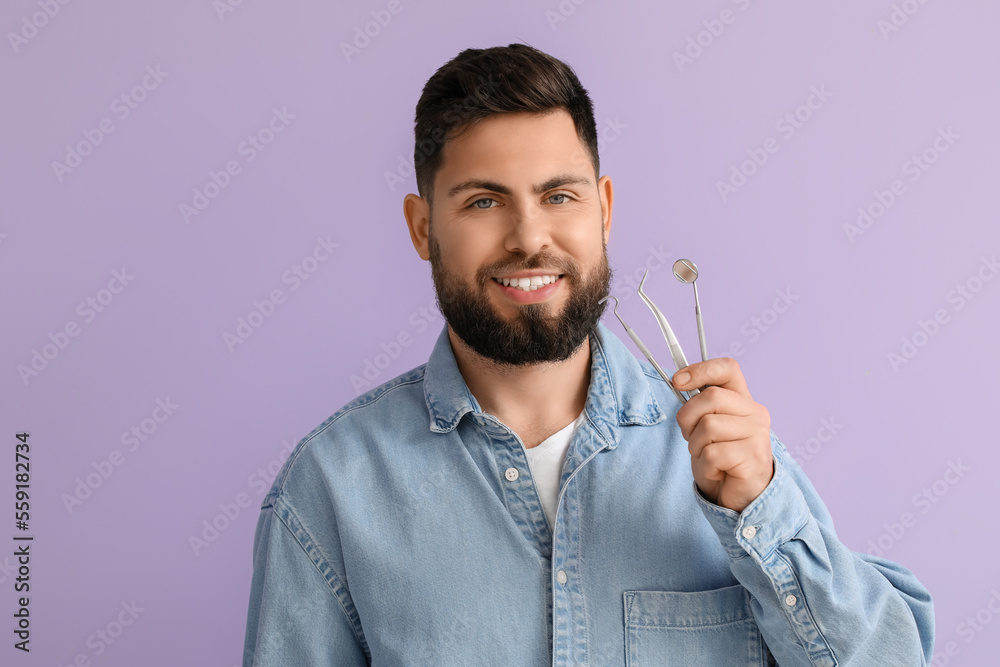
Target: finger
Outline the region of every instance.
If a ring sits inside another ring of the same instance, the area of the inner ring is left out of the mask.
[[[749,439],[717,443],[713,443],[704,448],[700,456],[692,459],[694,477],[714,481],[722,481],[728,478],[745,480],[752,479],[758,475],[762,461],[757,455]]]
[[[702,456],[705,448],[714,444],[751,440],[759,435],[759,428],[755,421],[742,417],[728,415],[710,414],[704,416],[692,433],[688,443],[689,452],[693,458]]]
[[[738,363],[733,359],[726,356],[692,364],[679,371],[672,377],[672,381],[677,389],[684,391],[701,387],[707,385],[719,386],[745,395],[750,396],[744,377]]]
[[[716,386],[711,386],[683,404],[676,414],[676,418],[685,440],[689,440],[692,433],[702,418],[709,414],[726,414],[745,417],[750,416],[754,413],[757,404],[748,397],[733,391]]]

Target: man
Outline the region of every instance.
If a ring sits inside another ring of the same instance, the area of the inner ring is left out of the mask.
[[[569,66],[526,45],[465,50],[431,77],[416,108],[417,190],[404,198],[404,215],[418,256],[429,261],[439,304],[446,321],[428,362],[349,402],[299,443],[263,500],[254,541],[254,568],[243,665],[771,665],[926,665],[933,652],[933,613],[930,595],[909,571],[889,561],[849,551],[837,539],[830,516],[811,484],[771,431],[767,410],[752,399],[737,362],[722,358],[694,364],[672,378],[681,391],[711,385],[682,406],[648,363],[637,359],[600,320],[611,275],[607,257],[613,198],[611,179],[599,175],[596,128],[590,99]]]

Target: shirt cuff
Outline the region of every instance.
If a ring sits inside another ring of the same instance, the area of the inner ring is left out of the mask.
[[[769,553],[794,536],[807,522],[810,516],[810,510],[800,489],[777,457],[773,457],[774,463],[774,475],[765,489],[740,513],[710,502],[702,496],[696,482],[692,482],[696,500],[706,518],[716,533],[724,549],[731,558],[741,558],[750,555],[758,562],[763,561]]]

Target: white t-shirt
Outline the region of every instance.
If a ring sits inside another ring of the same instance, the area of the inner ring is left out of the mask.
[[[569,445],[578,426],[585,418],[585,409],[575,420],[534,447],[525,449],[531,473],[537,489],[543,510],[551,528],[557,505],[560,478],[564,461]]]

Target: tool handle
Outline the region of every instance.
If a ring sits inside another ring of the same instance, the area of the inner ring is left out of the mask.
[[[670,379],[656,361],[648,349],[630,327],[622,322],[625,327],[626,331],[630,337],[675,395],[681,403],[686,403],[688,399],[674,385]]]

